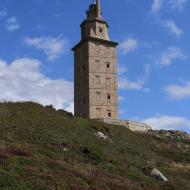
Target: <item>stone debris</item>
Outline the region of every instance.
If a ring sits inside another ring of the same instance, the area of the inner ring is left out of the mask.
[[[154,168],[151,172],[151,176],[161,180],[167,182],[168,180],[158,169]]]
[[[190,135],[185,132],[173,130],[149,130],[148,133],[154,135],[158,137],[162,137],[178,140],[190,140]]]
[[[99,130],[95,135],[99,138],[101,138],[105,140],[109,139],[108,138],[108,136],[107,136],[101,132]]]

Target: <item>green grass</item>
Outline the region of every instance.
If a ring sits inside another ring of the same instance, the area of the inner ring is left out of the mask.
[[[178,169],[171,165],[173,161],[186,165],[190,163],[190,142],[161,139],[145,134],[136,134],[123,127],[109,125],[96,121],[79,118],[75,118],[66,112],[44,107],[38,104],[28,102],[26,103],[0,103],[0,190],[85,190],[89,189],[100,190],[177,190],[186,190],[190,190],[190,172],[189,168]],[[166,176],[170,180],[169,183],[164,183],[149,176],[143,173],[143,167],[155,167],[161,170]],[[107,140],[100,139],[94,134],[98,131],[100,131],[109,137]],[[186,147],[186,151],[178,148],[179,143]]]

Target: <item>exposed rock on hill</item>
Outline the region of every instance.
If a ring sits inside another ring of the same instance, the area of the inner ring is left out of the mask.
[[[190,135],[185,132],[172,130],[156,130],[152,131],[154,130],[149,130],[148,133],[154,135],[158,137],[162,137],[178,140],[189,140],[190,142]]]

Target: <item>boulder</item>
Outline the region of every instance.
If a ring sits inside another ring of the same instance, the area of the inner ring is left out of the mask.
[[[100,138],[104,139],[104,140],[108,139],[108,136],[107,136],[101,132],[99,130],[95,135]]]
[[[154,168],[151,172],[151,176],[161,180],[167,182],[168,180],[158,169]]]

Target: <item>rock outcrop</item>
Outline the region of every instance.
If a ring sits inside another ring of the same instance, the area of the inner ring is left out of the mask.
[[[180,140],[190,140],[190,135],[185,132],[172,130],[149,130],[148,133],[158,137],[163,137],[171,139]]]
[[[144,168],[143,171],[145,174],[152,177],[162,181],[166,182],[169,180],[163,175],[165,174],[161,173],[157,168],[146,167],[148,168]]]
[[[99,131],[96,133],[95,134],[97,137],[105,140],[108,139],[108,136],[107,136],[101,132]]]
[[[161,180],[167,182],[168,180],[158,169],[154,168],[151,172],[151,176]]]

